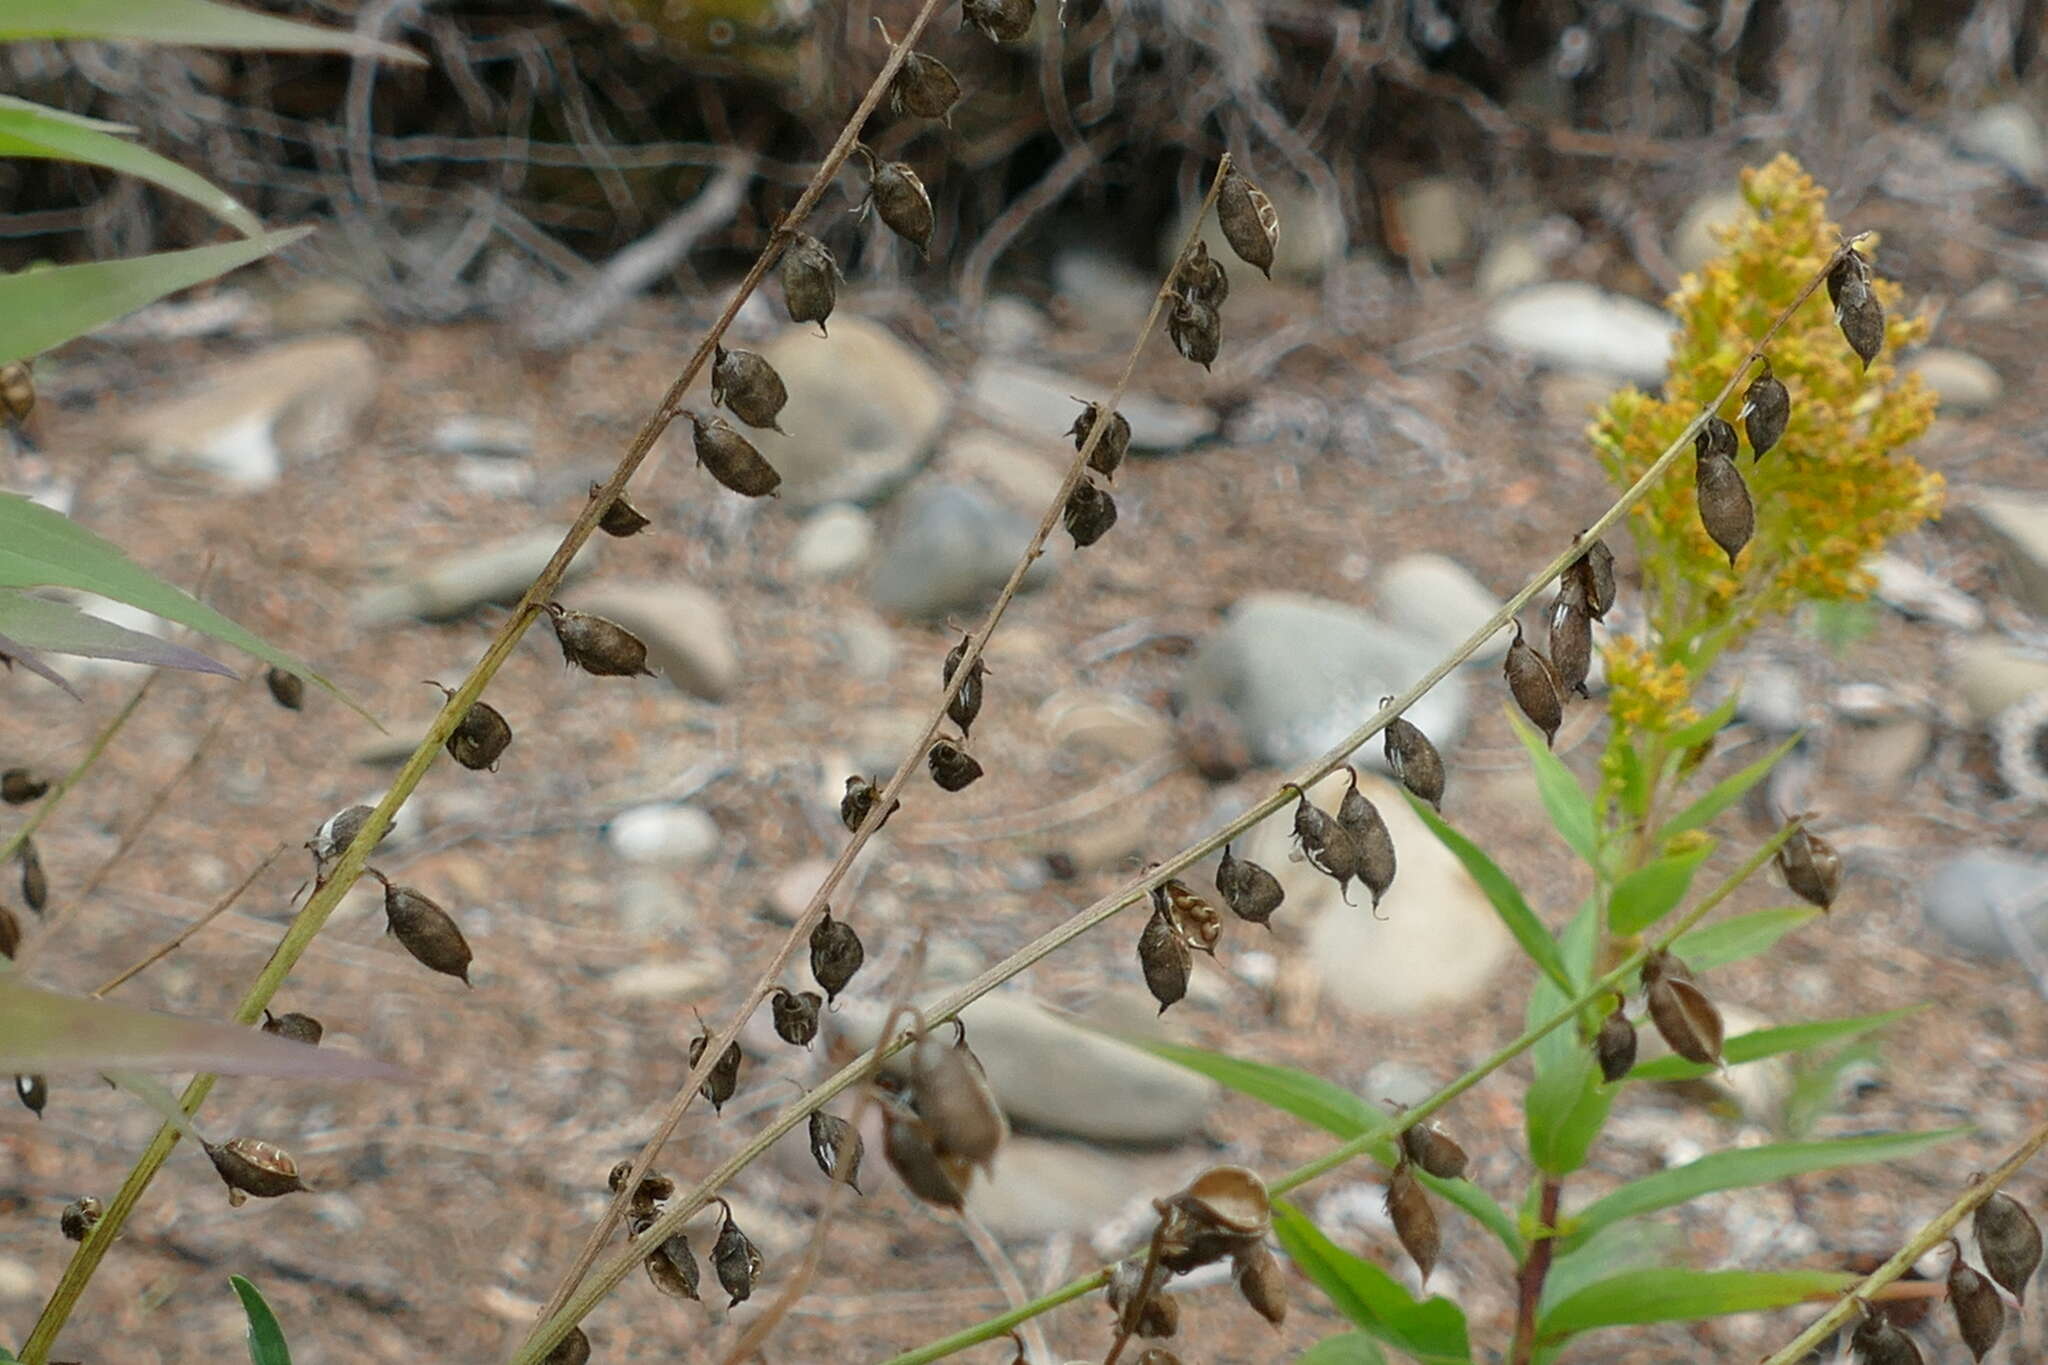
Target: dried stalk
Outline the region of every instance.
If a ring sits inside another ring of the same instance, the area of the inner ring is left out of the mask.
[[[138,962],[114,976],[91,993],[95,998],[103,997],[173,952],[189,938],[233,906],[248,889],[285,851],[287,846],[280,842],[249,872],[242,881],[218,900],[207,912]]]

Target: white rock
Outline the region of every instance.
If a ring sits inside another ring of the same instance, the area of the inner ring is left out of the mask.
[[[2048,657],[2025,654],[2008,641],[1992,636],[1983,636],[1961,643],[1952,660],[1955,682],[1974,724],[1982,725],[1990,722],[2017,701],[2033,693],[2048,690]]]
[[[1475,273],[1474,288],[1481,297],[1491,299],[1546,280],[1549,272],[1549,261],[1526,234],[1514,234],[1492,244],[1482,256]]]
[[[1967,123],[1958,136],[1959,145],[1970,154],[1999,163],[2027,183],[2039,185],[2048,179],[2048,137],[2035,113],[2019,103],[2004,103],[1982,109]]]
[[[389,624],[415,617],[432,620],[453,618],[486,603],[515,601],[550,560],[562,537],[555,529],[541,529],[492,544],[471,547],[411,566],[395,581],[367,588],[358,595],[353,612],[358,622],[365,625]],[[573,580],[588,571],[598,554],[594,539],[571,561],[565,580]]]
[[[2016,593],[2036,612],[2048,615],[2048,496],[2014,491],[1982,490],[1971,505],[2000,547],[2010,568]]]
[[[800,578],[833,579],[852,572],[865,562],[872,551],[876,536],[873,521],[860,509],[850,504],[836,503],[822,508],[807,518],[792,542],[789,553],[791,571]]]
[[[1002,587],[1035,529],[1034,522],[968,488],[955,485],[927,485],[914,491],[900,510],[898,522],[880,554],[869,590],[876,605],[893,616],[940,619],[950,613],[974,611],[986,605]],[[1040,558],[1023,580],[1026,588],[1038,587],[1052,575],[1056,561],[1051,554]]]
[[[998,294],[987,299],[976,325],[983,346],[990,354],[1007,355],[1024,354],[1037,349],[1052,332],[1052,323],[1043,311],[1025,299],[1009,294]]]
[[[1675,264],[1682,270],[1693,272],[1726,250],[1716,236],[1716,230],[1750,220],[1755,216],[1739,189],[1726,189],[1701,195],[1688,206],[1674,231],[1670,250]]]
[[[1377,595],[1380,610],[1387,618],[1446,651],[1461,643],[1498,611],[1502,603],[1468,568],[1443,554],[1422,553],[1405,556],[1387,567],[1378,578]],[[1498,632],[1471,657],[1482,664],[1504,657],[1512,641],[1506,630]]]
[[[728,696],[738,681],[741,668],[728,616],[717,595],[684,581],[651,581],[635,583],[604,583],[584,589],[567,599],[569,605],[612,619],[638,636],[647,647],[650,666],[676,687],[692,695],[716,702]],[[558,653],[551,638],[545,647]]]
[[[1017,1239],[1087,1233],[1134,1196],[1157,1198],[1172,1194],[1203,1167],[1198,1153],[1138,1154],[1080,1143],[1013,1134],[999,1149],[987,1176],[978,1176],[967,1191],[966,1210],[1001,1237]]]
[[[701,861],[717,850],[719,829],[709,814],[690,806],[648,805],[628,809],[612,819],[606,831],[607,842],[615,852],[629,861],[642,864],[683,864]]]
[[[42,1282],[35,1270],[28,1262],[12,1256],[0,1256],[0,1300],[11,1301],[26,1301],[38,1296],[42,1289]]]
[[[1943,406],[1969,411],[1985,411],[1995,406],[2003,395],[2003,382],[1995,368],[1978,356],[1955,349],[1931,347],[1922,349],[1911,356],[1905,367],[1909,373],[1917,374],[1937,395]]]
[[[781,373],[790,397],[778,420],[785,433],[747,428],[744,434],[783,477],[780,495],[789,506],[804,508],[837,501],[867,502],[899,484],[927,457],[948,408],[948,388],[923,358],[880,325],[842,312],[830,319],[830,338],[821,338],[813,327],[792,327],[764,345],[760,353]]]
[[[1015,360],[989,359],[976,366],[968,383],[968,401],[985,416],[1025,434],[1063,443],[1083,404],[1075,399],[1106,398],[1099,386],[1053,370]],[[1130,422],[1132,447],[1137,450],[1165,452],[1179,450],[1216,432],[1219,421],[1208,409],[1161,399],[1146,393],[1127,391],[1117,410]]]
[[[866,680],[882,680],[890,675],[900,654],[900,646],[893,630],[875,614],[855,608],[838,612],[834,618],[833,633],[843,661],[854,676]]]
[[[632,964],[614,973],[608,984],[613,995],[623,1000],[681,1000],[699,996],[714,988],[723,980],[728,969],[725,964],[698,960],[679,961],[649,961]]]
[[[1959,630],[1976,631],[1986,622],[1984,608],[1973,598],[1899,556],[1887,553],[1874,557],[1867,565],[1876,579],[1876,595],[1885,603],[1908,617],[1933,620]]]
[[[1172,727],[1165,717],[1141,702],[1120,693],[1078,688],[1056,693],[1039,708],[1039,718],[1054,749],[1062,752],[1091,750],[1125,762],[1136,762],[1173,745]]]
[[[517,458],[532,454],[535,437],[530,424],[518,418],[471,414],[462,414],[443,419],[435,428],[431,439],[434,448],[445,453],[479,455],[503,458]]]
[[[1562,368],[1599,369],[1646,385],[1662,382],[1677,325],[1669,316],[1647,304],[1573,280],[1533,285],[1501,298],[1489,311],[1487,325],[1495,340],[1542,362]]]
[[[1468,183],[1452,177],[1434,175],[1409,183],[1396,193],[1395,204],[1400,230],[1410,253],[1433,268],[1462,259],[1471,247],[1473,217],[1480,208],[1478,195]]]

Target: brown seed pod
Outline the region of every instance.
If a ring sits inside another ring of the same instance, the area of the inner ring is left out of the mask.
[[[1397,715],[1391,719],[1383,733],[1383,746],[1386,759],[1395,776],[1411,794],[1429,804],[1440,813],[1446,784],[1446,772],[1441,755],[1425,734],[1409,720]],[[1384,707],[1394,699],[1382,697],[1380,705]]]
[[[677,1232],[664,1240],[661,1245],[648,1256],[645,1262],[650,1280],[661,1293],[668,1297],[701,1302],[700,1291],[700,1266],[685,1234]]]
[[[1089,457],[1087,467],[1109,478],[1113,477],[1128,454],[1131,440],[1130,422],[1119,412],[1110,412],[1108,426]],[[1083,411],[1075,420],[1068,433],[1073,440],[1077,452],[1084,448],[1103,412],[1103,404],[1088,401]]]
[[[1665,975],[1649,986],[1645,995],[1650,1015],[1658,1031],[1673,1052],[1690,1061],[1703,1065],[1722,1066],[1723,1022],[1717,1009],[1691,981]]]
[[[274,666],[266,670],[265,677],[266,685],[275,702],[285,709],[296,712],[302,709],[305,692],[304,681],[298,675]]]
[[[1440,1248],[1440,1232],[1437,1219],[1425,1189],[1406,1161],[1397,1165],[1390,1179],[1385,1199],[1385,1206],[1402,1246],[1414,1261],[1424,1285],[1436,1262]]]
[[[1220,352],[1221,326],[1220,315],[1216,308],[1189,295],[1180,295],[1169,312],[1169,334],[1175,348],[1183,357],[1208,369]]]
[[[1401,1147],[1408,1161],[1436,1178],[1450,1180],[1463,1178],[1468,1168],[1468,1158],[1463,1148],[1438,1124],[1432,1121],[1414,1124],[1403,1130],[1400,1136]]]
[[[819,1031],[818,1015],[824,998],[816,992],[792,992],[780,986],[776,986],[771,999],[771,1016],[775,1031],[782,1040],[796,1046],[808,1047]]]
[[[1836,310],[1836,319],[1845,339],[1867,368],[1883,345],[1885,329],[1884,310],[1870,285],[1869,265],[1859,253],[1851,250],[1831,270],[1827,282],[1828,292]]]
[[[281,1015],[274,1015],[266,1008],[261,1031],[308,1045],[318,1045],[324,1034],[323,1026],[317,1019],[303,1013],[291,1012]]]
[[[884,1125],[884,1156],[891,1168],[915,1196],[929,1203],[959,1211],[965,1202],[962,1190],[936,1152],[930,1130],[921,1119],[889,1102],[880,1106]]]
[[[1289,1296],[1285,1274],[1277,1260],[1263,1242],[1255,1242],[1235,1258],[1235,1279],[1240,1292],[1248,1304],[1276,1329],[1283,1325],[1287,1312]]]
[[[725,1217],[712,1251],[711,1259],[721,1285],[730,1296],[728,1307],[734,1307],[749,1298],[762,1270],[763,1258],[754,1244],[738,1227],[733,1218],[730,1207],[720,1200],[725,1210]]]
[[[1258,864],[1235,857],[1230,844],[1226,844],[1215,875],[1215,884],[1226,905],[1241,919],[1270,928],[1270,918],[1284,901],[1284,889],[1272,873]]]
[[[338,857],[350,847],[374,812],[370,805],[358,804],[346,808],[332,816],[317,830],[315,836],[304,846],[312,851],[317,864],[324,864]],[[389,828],[379,837],[378,844],[389,834]]]
[[[1169,879],[1153,890],[1152,898],[1155,909],[1163,911],[1167,915],[1175,930],[1191,949],[1202,951],[1213,957],[1221,934],[1223,917],[1215,907],[1177,879]]]
[[[446,740],[444,747],[456,762],[467,769],[495,771],[498,760],[513,738],[511,726],[496,708],[480,699],[473,703]],[[426,680],[425,684],[437,687],[448,697],[453,697],[454,691],[433,680]]]
[[[1105,1289],[1105,1298],[1120,1324],[1129,1324],[1132,1335],[1147,1339],[1163,1339],[1177,1335],[1181,1319],[1180,1305],[1174,1297],[1163,1292],[1163,1285],[1156,1283],[1142,1304],[1135,1301],[1143,1280],[1142,1266],[1127,1261],[1117,1264]]]
[[[1661,979],[1673,979],[1691,982],[1695,980],[1693,973],[1685,961],[1665,949],[1659,949],[1649,953],[1640,969],[1640,981],[1645,992]]]
[[[1084,476],[1070,492],[1063,509],[1063,522],[1076,547],[1083,548],[1095,544],[1116,524],[1117,508],[1111,495],[1094,484],[1091,478]]]
[[[786,387],[772,365],[757,353],[744,350],[727,350],[721,345],[715,345],[711,386],[714,405],[723,405],[750,426],[781,431],[776,419],[788,399]]]
[[[888,93],[891,109],[894,114],[950,121],[950,112],[961,97],[961,89],[955,76],[941,60],[911,50],[906,55],[902,65],[892,79]],[[885,27],[883,34],[885,41],[890,41]],[[878,28],[882,21],[876,16]]]
[[[846,1155],[845,1183],[857,1194],[864,1194],[857,1183],[865,1146],[857,1130],[847,1121],[822,1110],[813,1110],[808,1119],[809,1147],[814,1160],[828,1180],[834,1178],[842,1152]]]
[[[17,423],[25,422],[34,408],[36,396],[31,368],[27,361],[16,360],[0,365],[0,411]]]
[[[1173,287],[1175,293],[1192,298],[1214,310],[1219,310],[1230,294],[1227,273],[1222,263],[1211,256],[1205,241],[1197,237],[1177,264]]]
[[[928,1127],[936,1155],[988,1167],[1008,1132],[1007,1123],[978,1060],[967,1045],[964,1025],[955,1019],[955,1040],[949,1045],[940,1045],[922,1032],[912,1054],[911,1102]]]
[[[1740,449],[1734,428],[1726,421],[1718,416],[1709,416],[1695,436],[1695,451],[1697,459],[1717,457],[1733,460]]]
[[[962,28],[972,24],[993,41],[1002,42],[1020,41],[1029,34],[1036,14],[1036,0],[962,0]]]
[[[870,173],[870,192],[862,207],[863,212],[871,205],[879,214],[884,224],[927,256],[935,224],[934,212],[930,196],[914,169],[905,162],[884,161],[863,143],[856,143],[854,149],[867,163]]]
[[[1159,1001],[1159,1014],[1185,997],[1192,966],[1191,950],[1162,909],[1156,909],[1142,933],[1138,946],[1138,956],[1145,982],[1154,999]]]
[[[1708,534],[1727,555],[1732,570],[1740,552],[1754,534],[1756,513],[1745,481],[1732,460],[1723,455],[1709,454],[1696,459],[1696,493],[1701,521]]]
[[[39,1074],[17,1074],[14,1079],[17,1099],[40,1119],[47,1105],[48,1091],[46,1078]]]
[[[31,910],[39,914],[45,910],[49,899],[48,880],[34,838],[24,838],[16,854],[21,866],[21,889],[24,900]]]
[[[295,1161],[284,1150],[266,1141],[243,1137],[220,1144],[204,1144],[204,1150],[230,1190],[230,1203],[239,1206],[241,1195],[270,1198],[308,1189],[300,1180]]]
[[[1566,693],[1575,692],[1582,697],[1590,696],[1584,683],[1589,673],[1592,653],[1591,616],[1575,588],[1566,588],[1553,602],[1547,614],[1549,656],[1561,687]]]
[[[722,1112],[722,1106],[735,1094],[742,1056],[738,1041],[733,1041],[721,1054],[700,1085],[700,1093],[713,1105],[715,1113]],[[689,1043],[688,1062],[693,1069],[697,1066],[713,1037],[707,1027]]]
[[[835,306],[837,282],[842,278],[834,256],[817,238],[799,231],[793,233],[780,261],[780,276],[788,313],[793,323],[818,322],[822,335],[828,335],[826,323]]]
[[[963,740],[967,737],[974,721],[978,716],[984,700],[984,679],[987,672],[985,658],[978,657],[947,709],[947,716],[960,728]],[[962,661],[971,642],[971,634],[963,634],[962,640],[947,655],[942,670],[942,687],[949,686]]]
[[[1743,422],[1755,459],[1759,460],[1780,441],[1789,422],[1790,396],[1786,386],[1774,375],[1768,358],[1764,358],[1759,373],[1746,389],[1738,418]]]
[[[1356,769],[1346,766],[1350,785],[1340,804],[1336,819],[1339,826],[1350,838],[1358,851],[1359,877],[1369,888],[1375,910],[1396,876],[1396,855],[1390,831],[1374,804],[1359,791]]]
[[[0,774],[0,800],[11,805],[23,804],[36,800],[48,791],[50,784],[48,780],[38,778],[26,767],[14,767]]]
[[[599,530],[615,538],[628,538],[645,530],[652,522],[628,501],[622,492],[604,507],[598,523]],[[602,492],[603,485],[594,482],[590,485],[588,496],[594,499]]]
[[[1957,1322],[1959,1333],[1975,1360],[1980,1362],[1996,1343],[2005,1326],[2005,1309],[1997,1291],[1987,1279],[1964,1261],[1959,1243],[1951,1241],[1954,1253],[1947,1277],[1947,1297]]]
[[[19,920],[11,910],[4,905],[0,905],[0,958],[13,959],[18,949],[22,935]]]
[[[1602,540],[1595,539],[1565,570],[1560,581],[1577,585],[1584,606],[1594,620],[1603,620],[1615,601],[1616,590],[1614,556]],[[1576,544],[1583,535],[1574,537]]]
[[[1840,889],[1843,875],[1841,858],[1829,843],[1801,824],[1778,850],[1776,860],[1789,888],[1806,901],[1824,910],[1829,910]]]
[[[1633,1067],[1637,1056],[1638,1042],[1636,1029],[1627,1017],[1620,1003],[1604,1020],[1595,1040],[1595,1053],[1605,1082],[1611,1084],[1624,1078]]]
[[[591,1358],[591,1346],[587,1336],[580,1327],[571,1327],[545,1358],[542,1365],[588,1365]]]
[[[1923,1357],[1913,1339],[1901,1330],[1881,1311],[1873,1311],[1867,1304],[1863,1306],[1867,1314],[1851,1336],[1851,1347],[1861,1358],[1865,1365],[1924,1365]]]
[[[628,1206],[634,1217],[651,1217],[657,1205],[673,1196],[676,1185],[671,1177],[659,1171],[650,1170],[641,1179]],[[621,1190],[631,1173],[633,1160],[625,1159],[615,1164],[608,1174],[607,1186],[614,1195]]]
[[[933,780],[941,789],[950,792],[959,792],[983,776],[984,769],[964,748],[960,743],[942,735],[934,741],[927,755],[927,764]]]
[[[83,1242],[103,1213],[101,1201],[90,1195],[75,1200],[65,1206],[60,1215],[60,1230],[66,1239],[75,1242]]]
[[[1851,249],[1833,264],[1825,280],[1826,287],[1831,306],[1840,309],[1846,295],[1853,303],[1860,292],[1867,292],[1870,276],[1868,262],[1857,250]]]
[[[1226,173],[1219,191],[1216,207],[1219,222],[1227,241],[1238,256],[1270,278],[1279,234],[1278,213],[1265,193],[1233,165]]]
[[[694,451],[698,463],[710,471],[719,483],[730,490],[748,497],[774,496],[782,477],[746,438],[721,417],[685,410],[683,414],[692,422]]]
[[[858,935],[848,923],[834,920],[828,905],[809,939],[811,968],[814,978],[825,991],[828,1003],[832,1003],[859,970],[864,960],[864,950]]]
[[[470,987],[469,969],[473,959],[469,945],[453,919],[437,903],[416,890],[394,884],[373,869],[365,869],[385,885],[384,908],[387,915],[387,928],[414,958],[434,971],[461,979]]]
[[[1972,1225],[1985,1271],[2023,1305],[2027,1283],[2043,1259],[2043,1238],[2038,1226],[2019,1201],[2001,1192],[1995,1192],[1974,1212]]]
[[[1504,673],[1512,696],[1526,717],[1545,734],[1546,743],[1554,743],[1555,734],[1562,722],[1563,706],[1563,689],[1555,669],[1542,653],[1525,642],[1520,624],[1517,620],[1514,624],[1515,636],[1504,661]]]
[[[841,823],[851,832],[857,832],[868,816],[880,794],[879,788],[873,780],[855,775],[847,777],[840,807]],[[901,806],[900,800],[893,800],[877,825],[878,831]]]
[[[1362,853],[1354,839],[1337,820],[1310,802],[1304,789],[1290,783],[1300,799],[1293,817],[1292,831],[1302,854],[1313,867],[1340,883],[1340,894],[1347,891],[1349,881],[1361,874]]]
[[[614,677],[655,676],[646,666],[647,648],[638,637],[616,622],[551,601],[545,604],[566,661],[592,675]]]
[[[1271,1199],[1263,1180],[1252,1170],[1238,1166],[1216,1166],[1202,1173],[1183,1190],[1154,1204],[1162,1219],[1158,1242],[1158,1262],[1177,1275],[1242,1253],[1265,1236],[1271,1226]]]

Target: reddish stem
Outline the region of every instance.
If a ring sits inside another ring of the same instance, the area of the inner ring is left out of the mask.
[[[1547,1177],[1541,1187],[1537,1230],[1528,1256],[1519,1272],[1517,1318],[1509,1365],[1529,1365],[1534,1351],[1538,1308],[1545,1281],[1553,1259],[1555,1229],[1561,1198],[1562,1180]]]

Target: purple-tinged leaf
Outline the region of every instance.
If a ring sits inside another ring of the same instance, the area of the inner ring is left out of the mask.
[[[0,629],[12,640],[45,652],[115,660],[234,677],[234,670],[193,649],[95,617],[68,605],[17,592],[0,591]]]
[[[36,653],[0,632],[0,662],[10,666],[15,662],[19,662],[30,671],[53,683],[75,700],[83,700],[63,677],[43,662]]]

